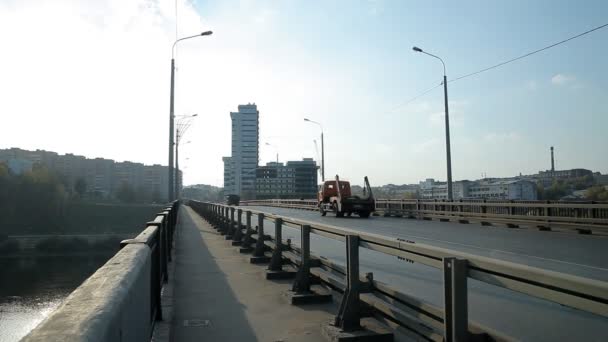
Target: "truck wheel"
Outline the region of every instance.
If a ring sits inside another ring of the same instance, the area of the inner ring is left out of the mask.
[[[326,211],[321,207],[319,207],[319,209],[321,216],[326,216]]]
[[[336,212],[336,217],[344,217],[344,212]]]
[[[369,218],[370,214],[370,212],[369,211],[365,211],[363,212],[359,212],[359,216],[362,218]]]

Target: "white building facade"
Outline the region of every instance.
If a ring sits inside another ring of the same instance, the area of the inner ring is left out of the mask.
[[[238,105],[238,112],[230,112],[232,123],[232,142],[231,157],[224,157],[224,180],[225,194],[234,194],[238,195],[243,199],[251,199],[255,198],[256,183],[256,169],[258,165],[259,155],[259,112],[255,104]]]
[[[536,185],[532,181],[518,179],[498,180],[462,181],[453,182],[453,200],[466,199],[489,199],[512,200],[537,200],[538,198]],[[433,179],[428,179],[420,183],[420,192],[419,194],[421,199],[436,199],[447,200],[447,186],[445,182],[437,182]]]

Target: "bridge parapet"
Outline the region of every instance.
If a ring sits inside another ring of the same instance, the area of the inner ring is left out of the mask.
[[[258,226],[263,227],[263,220],[274,221],[276,230],[286,226],[301,230],[301,247],[281,240],[277,233],[274,240],[260,229],[252,233],[250,227],[236,225],[237,229],[245,229],[248,237],[266,246],[274,256],[280,256],[298,270],[294,292],[308,291],[309,276],[344,295],[335,324],[344,330],[357,329],[361,312],[359,305],[372,310],[392,323],[415,332],[419,336],[431,340],[472,340],[483,335],[493,340],[511,340],[507,332],[501,332],[468,319],[468,279],[474,280],[590,313],[604,319],[608,318],[608,282],[551,271],[516,263],[486,257],[412,241],[311,222],[268,212],[240,207],[247,217],[254,215],[262,218]],[[408,294],[399,292],[392,285],[375,280],[372,274],[359,274],[359,247],[420,264],[438,270],[443,274],[444,306],[439,307]],[[346,267],[331,259],[310,255],[311,234],[345,242],[347,261]],[[190,206],[220,229],[236,226],[235,218],[226,215],[227,205],[190,201]],[[275,272],[280,270],[280,263],[275,259],[268,271]]]
[[[411,218],[444,220],[464,223],[477,222],[488,225],[497,224],[504,224],[510,227],[526,226],[548,231],[554,229],[561,229],[568,230],[583,234],[608,234],[608,202],[572,202],[550,201],[480,200],[458,200],[454,201],[438,200],[394,199],[376,199],[376,211],[386,216],[402,216]],[[242,201],[241,205],[278,207],[311,210],[318,210],[317,202],[313,200],[273,199],[275,200],[264,200]]]
[[[167,265],[171,253],[174,230],[177,221],[178,201],[156,216],[136,238],[121,242],[121,250],[65,299],[62,305],[26,336],[22,341],[149,341],[156,321],[162,319],[160,296],[163,283],[167,280]]]

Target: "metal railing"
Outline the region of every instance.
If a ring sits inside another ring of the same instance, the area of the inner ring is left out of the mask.
[[[293,289],[297,293],[310,293],[310,285],[313,278],[344,294],[335,323],[344,330],[355,329],[359,326],[359,305],[365,305],[383,317],[414,332],[423,338],[438,341],[467,341],[483,335],[494,340],[512,340],[509,336],[468,319],[467,280],[472,279],[608,318],[608,283],[601,281],[547,270],[428,245],[412,241],[326,225],[241,207],[231,207],[219,204],[190,201],[189,205],[224,234],[258,257],[264,257],[266,252],[272,252],[269,269],[275,271],[282,269],[284,259],[298,269]],[[372,274],[359,275],[359,248],[364,248],[438,269],[443,272],[444,309],[396,290],[388,284],[374,280]],[[326,258],[313,257],[310,253],[311,233],[346,243],[347,267],[342,266]],[[301,232],[300,248],[282,240],[282,229],[286,226],[297,229]],[[264,220],[274,221],[275,240],[264,233]],[[252,215],[257,215],[257,226],[252,225]],[[246,216],[246,224],[242,224],[242,214]]]
[[[571,230],[585,234],[597,233],[608,234],[608,202],[573,202],[551,201],[516,201],[494,200],[459,200],[455,201],[403,199],[399,200],[383,199],[376,199],[376,211],[387,216],[402,216],[421,219],[433,219],[457,221],[464,223],[471,221],[487,224],[500,223],[515,227],[522,226],[537,228],[541,230],[549,230],[556,228]],[[252,205],[267,206],[313,210],[317,209],[316,200],[255,200],[253,201],[243,201],[242,205]]]
[[[162,320],[161,292],[163,285],[168,279],[167,266],[170,261],[179,203],[176,201],[155,216],[153,221],[147,222],[146,227],[139,235],[132,239],[121,241],[121,250],[76,289],[70,295],[60,307],[25,337],[23,341],[110,340],[149,340],[156,321]]]

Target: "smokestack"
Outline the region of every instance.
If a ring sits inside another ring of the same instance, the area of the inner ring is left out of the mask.
[[[552,145],[550,149],[551,153],[551,171],[554,172],[555,172],[554,157],[554,148]]]

